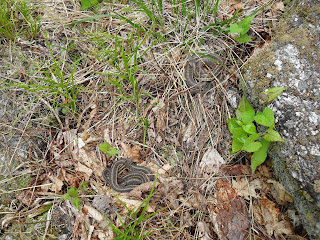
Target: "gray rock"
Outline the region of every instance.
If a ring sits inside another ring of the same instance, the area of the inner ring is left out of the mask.
[[[272,45],[255,56],[250,62],[245,78],[246,86],[242,86],[249,100],[254,105],[255,109],[262,109],[267,105],[260,94],[271,87],[286,86],[285,92],[272,102],[271,107],[275,111],[276,128],[286,142],[271,144],[269,151],[269,155],[272,159],[275,172],[277,176],[286,189],[295,198],[295,204],[305,228],[311,239],[320,239],[320,133],[320,48],[320,4],[318,0],[308,0],[290,6],[292,11],[286,18],[281,20],[275,30],[275,34]]]

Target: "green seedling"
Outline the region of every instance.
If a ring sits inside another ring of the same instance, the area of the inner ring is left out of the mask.
[[[264,108],[263,112],[259,112],[255,113],[255,111],[251,104],[243,97],[240,103],[236,112],[236,118],[228,119],[228,126],[233,138],[232,147],[232,154],[242,150],[249,152],[253,152],[251,160],[251,168],[253,173],[256,168],[264,162],[267,156],[267,152],[270,142],[279,141],[284,142],[279,133],[274,130],[275,120],[273,111],[267,107]],[[269,90],[264,93],[268,96],[268,102],[272,101],[275,98],[280,95],[285,88],[283,87],[277,87]],[[256,124],[262,125],[267,128],[263,133],[257,133]]]
[[[138,118],[142,123],[142,124],[144,131],[143,140],[143,144],[145,147],[145,142],[147,133],[147,129],[150,125],[149,120],[147,115],[144,119],[142,118]]]
[[[230,25],[230,33],[238,33],[241,35],[238,37],[236,37],[236,40],[242,43],[244,43],[248,42],[252,40],[247,34],[248,30],[249,32],[251,22],[253,18],[253,16],[251,16],[244,18],[244,19],[237,23],[234,23]]]
[[[81,209],[80,207],[81,201],[79,197],[78,198],[79,190],[79,189],[74,186],[73,187],[69,189],[67,193],[61,196],[62,199],[67,200],[71,200],[71,201],[79,211]],[[84,192],[88,185],[88,184],[85,180],[79,187],[82,192]]]
[[[109,143],[106,142],[104,143],[100,145],[99,144],[99,149],[106,154],[108,158],[112,156],[112,155],[119,154],[119,153],[116,148],[112,147]]]
[[[82,11],[87,9],[98,4],[99,2],[99,0],[81,0],[81,9]]]

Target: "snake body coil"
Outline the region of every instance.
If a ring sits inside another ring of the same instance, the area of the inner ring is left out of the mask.
[[[188,61],[185,66],[185,77],[186,83],[189,88],[191,93],[196,93],[200,91],[206,92],[212,88],[212,81],[219,79],[221,76],[224,68],[223,65],[223,59],[219,55],[211,54],[207,54],[204,56],[192,56]]]
[[[102,175],[107,182],[111,187],[114,190],[118,192],[129,192],[137,186],[142,184],[146,182],[153,181],[154,177],[150,169],[146,167],[140,166],[133,163],[131,159],[121,159],[116,161],[112,164],[111,168],[105,168],[102,173]],[[123,174],[124,171],[127,171],[127,173]]]

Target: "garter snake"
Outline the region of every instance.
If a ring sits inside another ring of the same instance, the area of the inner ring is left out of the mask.
[[[133,163],[131,159],[121,159],[116,161],[112,164],[111,168],[106,168],[103,170],[102,175],[107,182],[111,187],[114,190],[118,192],[129,192],[137,186],[142,184],[146,182],[153,181],[154,177],[150,169],[146,167],[140,166]],[[127,171],[127,174],[122,172]]]
[[[196,55],[189,58],[189,59],[185,66],[185,77],[186,83],[189,88],[191,93],[196,93],[200,91],[204,91],[205,92],[212,88],[212,81],[220,78],[224,69],[223,65],[224,61],[219,55],[209,53],[205,55],[200,57]]]

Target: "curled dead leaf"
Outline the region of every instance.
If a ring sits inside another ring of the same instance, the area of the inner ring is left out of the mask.
[[[245,199],[250,200],[250,198],[260,198],[259,194],[255,191],[257,190],[261,190],[262,188],[262,184],[260,180],[261,179],[255,179],[250,182],[248,182],[248,179],[244,177],[240,178],[234,179],[232,181],[232,185],[236,192],[238,196],[243,196]]]
[[[122,141],[121,145],[123,149],[128,157],[129,158],[133,159],[134,162],[139,163],[141,162],[140,156],[140,152],[141,148],[140,146],[135,146],[131,147],[123,142]]]
[[[222,165],[225,164],[225,161],[221,156],[214,146],[212,146],[206,151],[200,163],[200,167],[202,172],[209,174],[212,174],[217,173]]]

